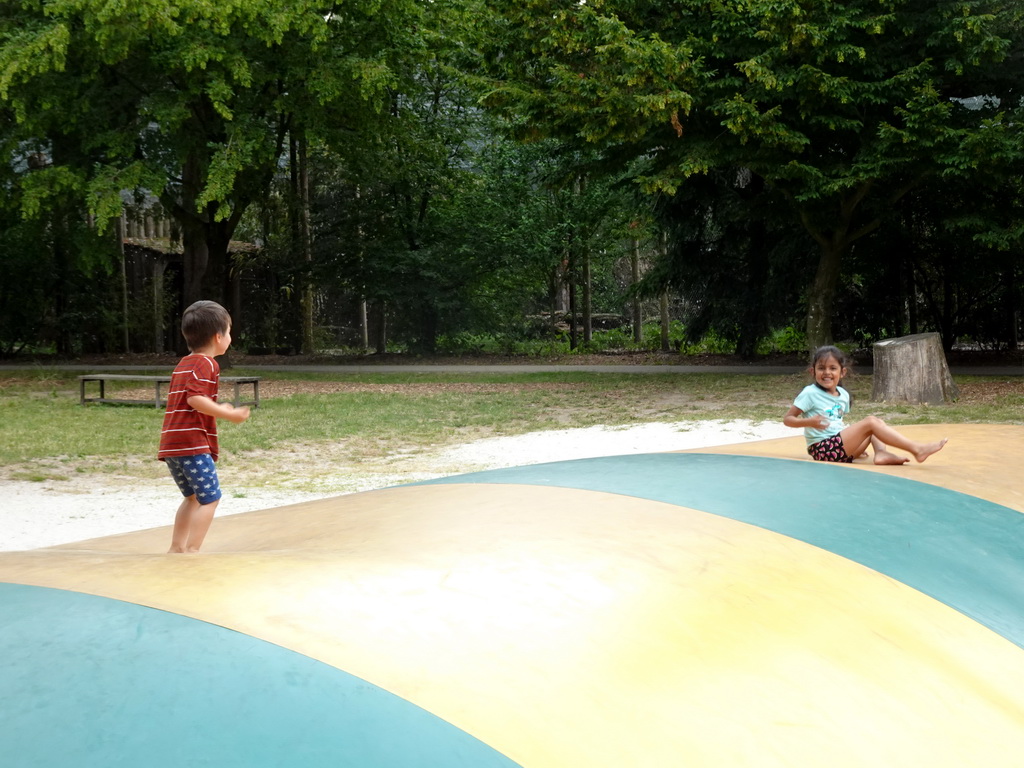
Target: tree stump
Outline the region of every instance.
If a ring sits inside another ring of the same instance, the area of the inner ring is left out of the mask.
[[[956,400],[959,396],[959,391],[952,378],[942,348],[940,335],[936,333],[923,333],[881,341],[873,345],[873,358],[874,366],[872,400],[880,402],[898,402],[940,404]]]

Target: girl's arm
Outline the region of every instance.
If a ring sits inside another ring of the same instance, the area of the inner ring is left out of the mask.
[[[201,413],[221,419],[226,419],[235,423],[242,423],[250,416],[250,410],[248,406],[237,408],[227,403],[221,404],[204,395],[194,395],[187,398],[188,405]]]
[[[797,406],[792,405],[783,418],[784,425],[794,428],[809,428],[824,429],[829,426],[830,422],[828,418],[822,414],[808,417],[803,417],[803,413]]]

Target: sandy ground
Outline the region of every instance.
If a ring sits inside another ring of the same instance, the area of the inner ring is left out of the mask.
[[[492,438],[404,457],[395,463],[394,474],[373,474],[348,482],[346,486],[362,491],[477,470],[601,456],[681,450],[794,435],[798,433],[776,422],[714,421],[653,423],[624,427],[595,427],[531,433],[522,436]],[[29,549],[169,525],[179,500],[170,478],[143,482],[130,490],[106,485],[96,476],[83,476],[70,488],[68,483],[13,481],[0,483],[5,501],[0,511],[0,552]],[[221,478],[226,491],[217,514],[222,516],[338,495],[336,491],[315,491],[318,486],[331,486],[319,477],[309,477],[303,489],[232,487],[229,474]]]

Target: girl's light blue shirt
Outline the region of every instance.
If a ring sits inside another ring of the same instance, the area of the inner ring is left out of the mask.
[[[823,414],[831,420],[829,426],[824,429],[804,428],[805,439],[808,446],[829,438],[839,433],[846,427],[844,417],[850,410],[850,396],[847,390],[838,385],[837,390],[839,396],[832,396],[815,384],[810,384],[803,389],[794,400],[794,405],[802,411],[802,417],[807,418]]]

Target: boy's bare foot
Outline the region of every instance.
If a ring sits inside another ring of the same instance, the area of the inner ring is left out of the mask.
[[[874,454],[873,462],[877,465],[901,465],[908,462],[909,458],[897,455],[887,451],[879,451]]]
[[[169,554],[178,554],[185,553],[185,550],[183,548],[179,548],[172,546],[168,551]]]
[[[928,457],[942,449],[944,445],[948,442],[948,438],[943,438],[942,440],[926,444],[923,445],[920,451],[914,453],[917,462],[923,462]]]

